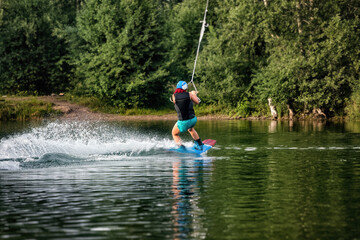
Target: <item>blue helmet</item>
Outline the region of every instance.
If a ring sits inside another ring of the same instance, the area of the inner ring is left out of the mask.
[[[179,81],[177,84],[177,88],[179,88],[185,90],[189,87],[188,86],[186,82],[184,81]]]

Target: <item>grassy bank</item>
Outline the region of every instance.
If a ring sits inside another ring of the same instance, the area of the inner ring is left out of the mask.
[[[160,109],[153,109],[137,108],[127,109],[115,107],[110,104],[103,101],[95,97],[80,97],[72,95],[67,95],[66,98],[69,101],[73,103],[83,106],[87,107],[92,110],[90,111],[104,113],[117,114],[126,116],[139,115],[162,115],[174,113],[173,109],[168,105]]]
[[[41,119],[55,115],[61,114],[60,112],[53,109],[53,105],[52,103],[40,101],[34,98],[27,98],[29,97],[21,99],[17,98],[0,98],[0,120],[22,120]]]
[[[104,102],[94,97],[79,97],[71,95],[67,95],[66,99],[71,102],[77,104],[87,107],[93,111],[96,112],[115,114],[118,114],[126,116],[141,115],[155,115],[176,114],[172,103],[164,103],[164,107],[160,109],[142,108],[134,108],[130,109],[118,108]],[[223,106],[217,105],[207,105],[201,104],[195,106],[195,111],[197,116],[203,116],[212,115],[225,116],[230,117],[236,115],[234,109],[230,109]]]
[[[175,114],[175,110],[173,105],[170,101],[164,102],[164,106],[160,109],[140,108],[134,108],[130,109],[118,108],[95,97],[82,97],[71,95],[67,95],[66,99],[71,102],[77,104],[87,107],[93,111],[103,113],[118,114],[126,116],[139,115],[158,115]],[[234,107],[218,104],[214,104],[210,105],[203,103],[194,106],[195,111],[197,116],[211,116],[216,117],[235,118],[233,119],[242,118],[252,118],[250,119],[259,118],[271,118],[270,113],[267,113],[267,106],[265,105],[260,108],[257,105],[257,110],[248,103],[247,105],[241,105]]]
[[[115,107],[95,97],[78,97],[69,94],[59,98],[47,96],[39,97],[12,97],[0,98],[0,120],[21,120],[40,119],[63,114],[61,110],[54,110],[54,103],[59,109],[58,105],[69,104],[69,102],[89,108],[91,111],[99,113],[106,113],[124,116],[162,116],[170,114],[176,115],[173,105],[170,101],[164,102],[164,106],[160,109],[139,108],[125,109]],[[198,117],[205,116],[228,119],[272,119],[267,104],[254,106],[248,102],[235,107],[231,107],[223,105],[208,105],[204,103],[195,106],[195,112]],[[356,120],[360,119],[359,111],[360,107],[360,94],[352,98],[347,105],[346,116],[338,116],[327,118],[328,120],[341,119]],[[316,115],[309,113],[305,114],[300,112],[294,116],[294,119],[307,120],[315,120],[319,119]],[[279,120],[288,120],[288,115],[287,109],[278,108]],[[77,108],[71,107],[70,112]]]

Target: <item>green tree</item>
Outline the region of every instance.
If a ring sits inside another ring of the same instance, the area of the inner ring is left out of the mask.
[[[256,75],[255,80],[257,92],[264,100],[270,97],[282,106],[289,105],[300,111],[305,111],[313,109],[320,109],[328,115],[333,115],[342,111],[346,100],[351,94],[351,84],[357,77],[356,66],[358,59],[359,47],[355,45],[358,40],[358,24],[358,14],[349,14],[345,9],[349,8],[350,2],[334,1],[315,1],[297,0],[285,2],[275,0],[270,2],[266,9],[267,13],[267,50],[270,54],[267,62]],[[355,50],[355,54],[351,52]]]
[[[263,25],[264,19],[264,6],[262,2],[256,1],[239,1],[233,0],[221,1],[219,0],[214,8],[213,24],[209,27],[207,39],[208,43],[204,48],[199,60],[198,76],[200,79],[201,85],[200,89],[205,101],[214,103],[218,103],[234,107],[251,97],[251,81],[252,77],[259,65],[266,57]]]
[[[206,1],[186,0],[174,6],[166,26],[168,27],[168,34],[169,38],[166,39],[166,49],[169,49],[167,67],[169,70],[170,74],[169,78],[174,85],[179,80],[190,81],[194,63],[201,26],[200,20],[203,20],[203,12],[205,7]]]
[[[75,18],[68,6],[63,4],[59,1],[39,0],[1,0],[0,6],[0,91],[4,93],[17,93],[21,92],[47,94],[56,91],[64,91],[68,84],[67,75],[70,70],[62,58],[66,53],[66,48],[65,41],[57,37],[53,30],[63,21],[73,21]]]
[[[162,13],[159,9],[159,2],[154,0],[137,1],[129,0],[106,0],[102,1],[88,0],[79,14],[77,21],[78,34],[83,42],[82,50],[76,58],[77,76],[82,79],[81,84],[88,90],[88,94],[93,94],[110,103],[120,107],[135,107],[139,106],[154,107],[162,104],[167,83],[166,79],[167,73],[163,68],[164,51],[162,39],[163,33],[161,27],[163,23]]]

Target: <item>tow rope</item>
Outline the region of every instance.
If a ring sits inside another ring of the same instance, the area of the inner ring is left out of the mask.
[[[204,17],[202,21],[199,21],[202,23],[202,27],[200,33],[199,41],[198,46],[194,63],[194,67],[193,69],[192,76],[191,80],[189,84],[192,83],[193,86],[196,92],[198,92],[193,80],[194,78],[194,77],[196,66],[197,61],[200,49],[201,42],[204,35],[205,29],[205,28],[209,26],[206,22],[206,18],[208,10],[208,6],[209,0],[207,0],[206,5],[205,11],[204,13]]]
[[[204,35],[205,29],[209,26],[206,22],[206,18],[208,10],[208,6],[209,0],[207,0],[205,10],[203,20],[199,22],[203,24],[202,25],[200,33],[199,41],[198,45],[195,59],[194,64],[194,66],[192,74],[191,80],[188,84],[188,86],[191,82],[196,92],[198,92],[193,80],[194,78],[195,71],[198,57],[200,49],[201,42]],[[172,98],[170,96],[170,101],[173,102]],[[198,98],[200,104],[200,98]]]

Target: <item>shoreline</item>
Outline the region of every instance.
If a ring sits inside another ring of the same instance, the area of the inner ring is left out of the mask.
[[[78,120],[101,121],[168,121],[166,120],[177,121],[177,116],[175,112],[170,114],[156,115],[124,115],[107,113],[99,112],[94,112],[89,108],[76,103],[72,103],[62,96],[43,96],[21,97],[8,97],[6,96],[1,99],[7,101],[21,102],[35,100],[47,103],[53,104],[52,109],[60,113],[59,115],[53,115],[48,118],[53,118],[61,120]],[[198,116],[198,120],[233,120],[235,119],[227,116],[210,115],[212,116]]]
[[[175,112],[170,114],[154,115],[124,115],[107,113],[99,112],[95,112],[91,110],[87,107],[76,103],[72,103],[67,100],[64,96],[55,96],[11,97],[4,97],[3,95],[2,100],[5,101],[24,101],[37,100],[42,102],[47,103],[53,104],[52,109],[62,114],[54,116],[49,117],[54,118],[62,120],[79,120],[102,121],[171,121],[177,121],[177,116]],[[224,115],[207,115],[203,116],[196,116],[200,120],[253,120],[296,121],[345,121],[349,120],[343,117],[325,118],[316,118],[309,116],[309,117],[289,119],[288,117],[284,117],[277,119],[273,119],[270,117],[232,117]]]

